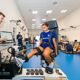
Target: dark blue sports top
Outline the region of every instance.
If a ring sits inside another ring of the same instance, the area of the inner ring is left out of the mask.
[[[69,42],[66,46],[67,51],[72,51],[73,49],[73,47]]]
[[[57,36],[55,32],[49,31],[47,32],[41,32],[40,37],[41,41],[42,39],[42,44],[40,46],[44,48],[49,47],[52,49],[54,49],[53,38],[57,38]]]

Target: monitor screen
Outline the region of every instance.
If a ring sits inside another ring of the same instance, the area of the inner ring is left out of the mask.
[[[3,38],[4,38],[11,41],[13,40],[12,36],[12,32],[1,31],[0,33],[0,37]]]

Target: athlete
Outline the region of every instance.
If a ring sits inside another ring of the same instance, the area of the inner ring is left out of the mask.
[[[38,54],[40,54],[44,56],[45,60],[47,61],[49,65],[48,66],[49,68],[53,68],[53,66],[54,64],[52,59],[50,55],[52,51],[53,50],[56,56],[57,54],[57,50],[56,37],[56,33],[51,31],[49,31],[49,28],[48,23],[44,23],[43,25],[42,23],[42,30],[43,30],[40,35],[40,43],[39,47],[34,48],[29,54],[27,54],[26,58],[25,56],[26,63],[33,55]]]

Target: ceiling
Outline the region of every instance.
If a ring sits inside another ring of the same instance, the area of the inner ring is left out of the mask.
[[[69,14],[76,9],[80,7],[80,0],[15,0],[16,4],[17,4],[18,8],[19,9],[24,21],[25,21],[25,23],[28,29],[39,29],[42,22],[43,22],[42,19],[47,19],[48,21],[54,19],[55,19],[59,20],[63,18]],[[63,9],[67,9],[67,12],[63,14],[59,12],[62,10],[63,10]],[[38,12],[38,14],[32,14],[33,9],[34,10],[37,10]],[[52,13],[50,14],[46,14],[47,9],[48,10],[52,10]],[[36,21],[32,21],[32,19],[36,19]],[[32,25],[33,23],[33,27]]]

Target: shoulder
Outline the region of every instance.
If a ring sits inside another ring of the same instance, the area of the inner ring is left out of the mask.
[[[49,32],[53,35],[56,35],[56,32],[55,31],[51,31]]]
[[[41,32],[40,35],[44,34],[44,32]]]
[[[53,37],[55,37],[56,39],[57,35],[55,31],[51,31],[52,38]]]
[[[40,34],[40,37],[42,37],[43,33],[42,31]]]

